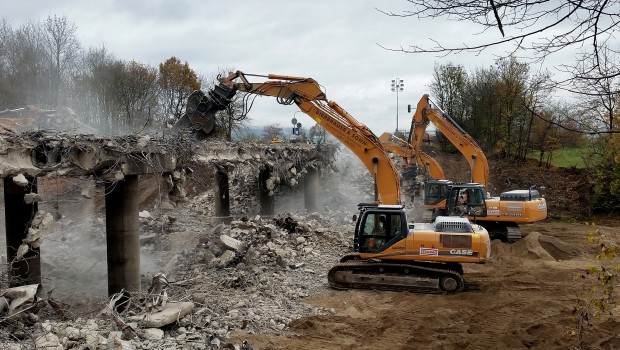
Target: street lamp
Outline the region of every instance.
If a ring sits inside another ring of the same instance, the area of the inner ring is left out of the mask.
[[[399,92],[402,92],[404,88],[404,81],[399,78],[397,78],[392,80],[391,87],[392,92],[396,92],[396,134],[398,131],[398,117],[399,119],[398,112],[398,104],[399,97],[398,99]]]

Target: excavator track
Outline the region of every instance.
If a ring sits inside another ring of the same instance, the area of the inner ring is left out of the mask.
[[[331,287],[335,289],[367,289],[416,292],[425,293],[446,293],[453,294],[462,291],[464,287],[464,282],[461,273],[457,270],[404,263],[381,262],[370,260],[346,260],[331,268],[328,274],[328,280]]]
[[[509,225],[506,227],[507,231],[506,236],[508,244],[509,243],[513,243],[521,239],[522,238],[522,234],[519,227],[516,225]]]

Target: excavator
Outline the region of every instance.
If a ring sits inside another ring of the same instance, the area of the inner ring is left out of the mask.
[[[329,101],[315,79],[274,74],[264,75],[248,74],[238,71],[219,78],[219,85],[207,93],[197,92],[188,101],[188,108],[177,124],[181,128],[190,129],[197,139],[205,139],[214,129],[213,117],[238,92],[257,95],[275,97],[280,104],[294,104],[352,151],[368,169],[374,180],[374,202],[359,204],[354,236],[354,254],[345,255],[328,273],[328,281],[331,287],[337,289],[357,288],[362,289],[403,290],[416,292],[457,293],[464,289],[462,263],[483,263],[490,257],[490,241],[488,233],[482,226],[472,223],[466,218],[439,216],[434,223],[409,223],[401,199],[399,175],[387,152],[370,129],[356,120],[334,101]],[[247,77],[262,78],[260,82],[250,82]]]
[[[425,173],[433,179],[445,179],[444,171],[436,160],[426,153],[420,150],[416,150],[410,143],[410,141],[406,141],[390,133],[384,132],[379,138],[380,141],[387,150],[403,158],[404,162],[403,167],[407,169],[415,165],[422,170],[415,173]]]
[[[435,215],[467,215],[469,219],[481,223],[489,232],[492,238],[498,238],[508,242],[513,242],[521,238],[521,233],[518,227],[518,223],[528,223],[544,220],[547,216],[547,206],[545,200],[538,191],[531,188],[526,190],[515,190],[501,193],[499,197],[492,197],[487,191],[489,183],[489,168],[487,159],[482,150],[473,138],[452,119],[449,115],[433,104],[428,95],[424,95],[417,104],[416,111],[413,116],[408,141],[400,145],[400,154],[406,152],[414,156],[420,154],[424,135],[427,125],[432,121],[438,130],[442,132],[467,160],[471,171],[471,183],[457,183],[447,180],[443,176],[439,177],[431,175],[432,179],[425,182],[424,199],[425,208],[433,210]],[[382,135],[383,139],[387,139],[390,135]]]

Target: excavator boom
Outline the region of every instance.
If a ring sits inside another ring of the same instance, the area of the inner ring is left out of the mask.
[[[379,138],[384,148],[389,151],[399,156],[405,160],[405,167],[413,166],[414,161],[418,167],[422,169],[422,173],[429,175],[433,179],[444,179],[445,175],[443,169],[436,160],[426,153],[420,150],[416,151],[414,147],[408,142],[398,138],[390,133],[386,132],[379,136]]]
[[[429,122],[433,122],[438,129],[442,132],[467,160],[471,171],[471,182],[480,183],[488,188],[489,182],[489,170],[487,158],[484,153],[475,140],[452,119],[449,115],[445,113],[438,107],[432,104],[428,95],[424,95],[418,103],[416,111],[412,119],[410,138],[409,142],[413,145],[416,152],[419,152],[423,141],[424,133]]]
[[[329,101],[317,82],[311,78],[307,78],[270,74],[266,76],[269,80],[258,83],[252,83],[248,81],[247,77],[252,75],[236,72],[220,80],[221,84],[228,86],[234,91],[239,91],[259,95],[276,97],[280,104],[290,104],[294,103],[305,113],[313,119],[347,147],[361,160],[373,176],[375,180],[375,201],[385,204],[400,204],[400,186],[398,173],[389,156],[384,150],[379,140],[370,129],[356,120],[334,101]],[[238,78],[242,82],[235,82]]]

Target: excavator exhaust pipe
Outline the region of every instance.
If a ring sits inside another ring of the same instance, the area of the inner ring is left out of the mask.
[[[215,113],[224,109],[232,102],[232,97],[236,94],[233,89],[223,84],[218,84],[206,94],[199,90],[194,91],[188,98],[185,112],[174,125],[172,129],[183,129],[192,128],[192,134],[199,140],[202,140],[210,136],[216,129]]]

